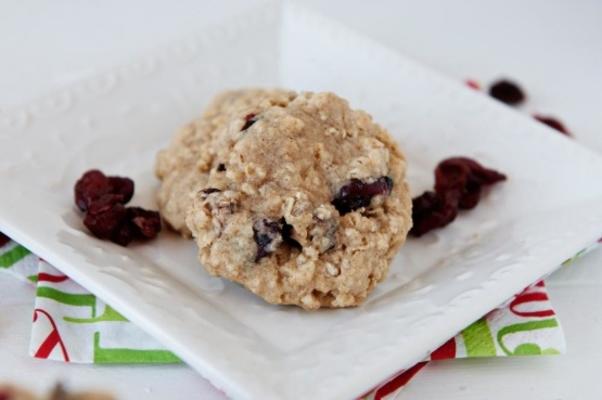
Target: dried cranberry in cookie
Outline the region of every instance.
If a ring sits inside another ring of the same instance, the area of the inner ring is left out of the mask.
[[[332,203],[339,212],[342,215],[362,207],[368,207],[375,196],[389,196],[393,185],[392,179],[386,176],[372,180],[360,180],[355,178],[351,180],[339,189]]]
[[[220,190],[212,193],[196,190],[186,223],[197,241],[201,264],[212,274],[238,282],[270,303],[296,305],[308,309],[355,306],[362,303],[377,284],[385,278],[392,258],[404,241],[411,224],[411,201],[405,179],[405,159],[391,137],[366,112],[351,109],[346,101],[331,93],[304,93],[291,97],[288,102],[237,113],[214,147],[199,149],[199,159],[210,158],[228,166],[224,171],[211,168],[204,187]],[[260,115],[260,119],[251,126],[246,124]]]

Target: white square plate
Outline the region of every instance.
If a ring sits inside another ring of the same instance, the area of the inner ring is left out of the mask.
[[[23,106],[0,111],[0,228],[92,291],[157,338],[234,399],[348,399],[359,395],[402,368],[412,365],[457,332],[597,238],[602,227],[602,159],[574,142],[478,93],[439,76],[421,66],[325,18],[313,14],[299,5],[271,2],[130,64],[124,65]],[[152,172],[155,152],[167,143],[175,130],[196,115],[218,90],[242,86],[280,86],[301,90],[332,90],[349,99],[353,106],[367,110],[395,136],[409,158],[409,179],[414,195],[432,185],[432,171],[438,160],[451,155],[468,155],[506,173],[510,179],[489,192],[477,209],[462,214],[451,226],[416,240],[411,238],[395,260],[388,278],[369,298],[365,305],[354,309],[307,312],[295,308],[270,306],[236,285],[208,276],[196,261],[194,244],[164,232],[156,242],[124,248],[88,236],[72,203],[72,184],[83,171],[95,166],[109,173],[131,176],[138,184],[133,204],[152,207],[157,183]]]

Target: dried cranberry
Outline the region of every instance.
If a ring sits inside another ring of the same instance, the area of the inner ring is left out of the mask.
[[[478,203],[480,199],[482,184],[477,181],[470,176],[467,181],[463,191],[460,193],[459,198],[458,207],[461,209],[471,209],[475,207]]]
[[[458,190],[463,194],[467,192],[476,192],[475,186],[490,185],[506,179],[505,175],[491,169],[486,168],[474,160],[464,157],[454,157],[443,160],[439,163],[435,171],[435,191],[439,193],[451,190]]]
[[[121,204],[114,204],[110,206],[104,204],[94,203],[84,218],[84,225],[97,237],[103,239],[110,239],[113,234],[119,229],[126,219],[126,208]]]
[[[7,243],[11,240],[8,236],[4,235],[1,231],[0,233],[0,247],[4,246]]]
[[[132,222],[126,219],[116,231],[111,236],[110,240],[115,243],[125,247],[133,241],[138,238],[138,234],[137,229]]]
[[[452,222],[456,217],[459,209],[472,209],[478,204],[483,186],[487,186],[505,180],[506,176],[494,170],[486,168],[474,160],[464,157],[452,157],[440,162],[435,171],[435,192],[428,191],[413,199],[413,227],[410,232],[413,236],[420,236],[433,229],[442,227]]]
[[[254,223],[253,228],[253,234],[254,240],[257,245],[257,250],[255,258],[255,262],[257,262],[262,258],[274,252],[282,241],[282,233],[283,225],[281,221],[273,221],[266,219],[261,219]]]
[[[75,189],[75,203],[81,211],[85,211],[96,201],[107,194],[121,195],[120,203],[125,204],[132,198],[134,191],[134,183],[130,178],[114,177],[108,177],[99,170],[90,170],[83,174],[81,178],[76,182]]]
[[[515,83],[508,80],[500,80],[495,82],[490,86],[489,91],[490,96],[509,105],[517,105],[524,101],[526,97],[522,89]]]
[[[476,81],[471,79],[467,79],[465,82],[466,85],[471,88],[478,91],[479,90],[481,89],[480,84]]]
[[[107,177],[99,170],[90,170],[83,174],[81,178],[76,182],[75,189],[75,203],[81,211],[86,211],[92,202],[111,191],[111,186]]]
[[[130,201],[133,196],[134,192],[134,183],[131,179],[123,177],[114,176],[108,178],[111,189],[110,192],[114,194],[118,194],[123,196],[123,202],[124,204]]]
[[[7,390],[9,389],[5,389],[1,391],[0,392],[0,400],[11,400],[12,398],[12,393]]]
[[[106,194],[101,197],[93,202],[88,208],[87,214],[97,215],[108,211],[116,205],[123,204],[123,196],[118,194]]]
[[[389,195],[393,186],[393,182],[391,178],[387,176],[383,176],[370,183],[357,179],[352,179],[346,184],[340,188],[332,203],[339,212],[342,215],[360,208],[369,206],[373,197],[380,195]]]
[[[244,121],[245,121],[243,126],[240,131],[244,131],[251,127],[258,119],[256,115],[257,114],[251,113],[249,114],[248,114],[244,117]]]
[[[159,213],[155,211],[146,210],[139,207],[127,207],[127,219],[136,227],[137,233],[137,237],[141,239],[151,239],[157,236],[161,229],[161,221]]]
[[[123,205],[133,197],[135,185],[130,178],[114,176],[108,177],[98,170],[89,170],[77,182],[75,186],[75,200],[80,210],[85,211],[84,224],[94,236],[103,239],[108,239],[125,247],[135,239],[145,240],[155,238],[161,229],[161,222],[159,213],[155,211],[149,211],[136,206],[127,208]],[[218,189],[208,189],[210,193]]]
[[[572,136],[571,134],[562,122],[561,122],[557,119],[553,117],[536,114],[533,117],[540,122],[545,124],[550,127],[568,136]]]
[[[409,234],[418,237],[434,229],[442,227],[449,224],[456,218],[458,211],[458,198],[456,192],[446,192],[442,194],[430,191],[428,191],[413,199],[413,205],[412,214],[413,226]]]

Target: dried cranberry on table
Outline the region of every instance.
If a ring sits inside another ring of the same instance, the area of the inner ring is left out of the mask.
[[[75,184],[75,202],[79,209],[85,213],[83,223],[93,235],[101,239],[105,239],[124,246],[135,240],[148,240],[157,236],[161,229],[161,220],[158,212],[146,210],[139,207],[125,207],[126,203],[130,201],[134,193],[134,182],[129,178],[113,176],[107,176],[98,170],[90,170],[83,174],[81,178]]]
[[[445,226],[452,222],[456,217],[459,209],[473,209],[479,202],[483,186],[489,186],[506,179],[505,175],[497,171],[485,167],[474,160],[466,157],[453,157],[440,161],[435,170],[435,190],[426,192],[413,199],[413,208],[412,212],[413,224],[410,234],[418,237],[434,229]]]
[[[540,122],[558,131],[563,134],[568,136],[572,136],[572,135],[565,126],[562,122],[555,118],[550,116],[545,116],[540,114],[536,114],[532,116]]]
[[[511,81],[503,79],[495,82],[490,86],[489,91],[489,95],[494,98],[506,104],[511,105],[517,105],[523,102],[526,98],[526,96],[522,89],[515,83]]]

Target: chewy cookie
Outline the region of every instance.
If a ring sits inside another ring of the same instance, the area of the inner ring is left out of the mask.
[[[190,232],[185,223],[186,214],[191,203],[191,193],[196,189],[201,188],[206,184],[209,171],[213,168],[221,169],[221,165],[214,165],[215,141],[226,132],[228,124],[232,116],[236,117],[264,109],[276,104],[284,105],[294,96],[293,92],[278,90],[247,89],[223,92],[214,99],[200,118],[191,122],[179,131],[168,147],[158,153],[155,168],[156,176],[162,181],[157,194],[158,205],[162,216],[169,225],[184,236],[189,237]]]
[[[186,222],[198,244],[200,261],[209,272],[240,283],[270,303],[297,305],[307,309],[360,305],[377,283],[385,279],[392,257],[404,241],[411,226],[411,199],[405,179],[405,160],[392,138],[363,111],[352,110],[346,101],[331,93],[302,93],[284,103],[232,116],[228,126],[213,148],[201,148],[197,156],[201,161],[208,157],[223,168],[210,170],[203,188],[194,193]]]

